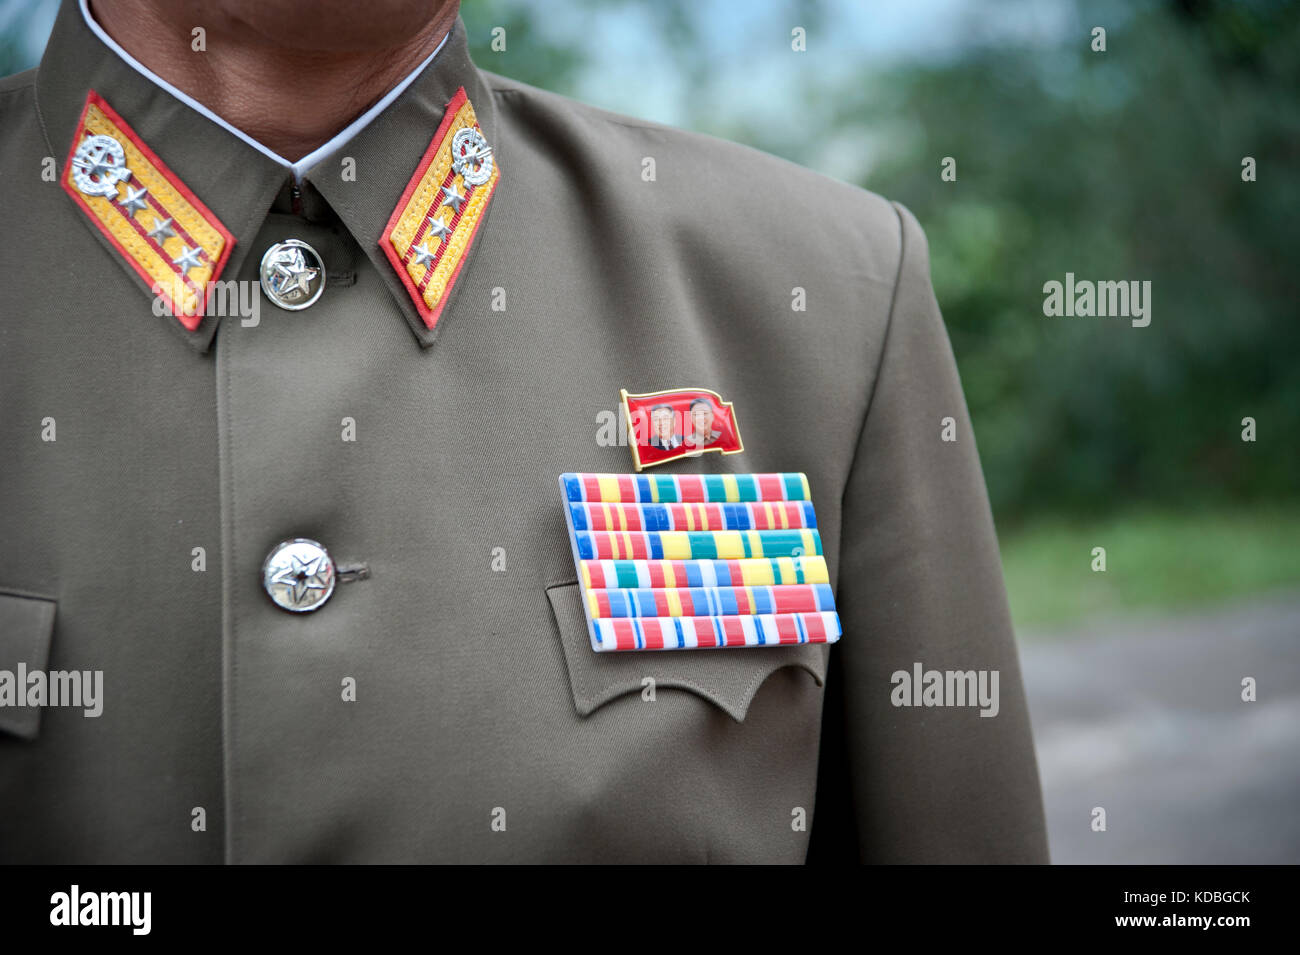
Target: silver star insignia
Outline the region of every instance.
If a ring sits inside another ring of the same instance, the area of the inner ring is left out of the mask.
[[[428,232],[429,236],[435,238],[440,242],[451,233],[451,229],[447,225],[445,221],[439,218],[430,218]]]
[[[144,198],[148,194],[148,189],[144,187],[134,190],[127,186],[127,195],[123,198],[119,198],[119,203],[126,212],[128,216],[133,216],[135,212],[144,210],[148,206]]]
[[[459,192],[454,182],[450,187],[442,187],[441,191],[444,195],[439,207],[443,205],[451,206],[455,212],[459,212],[462,204],[466,197],[464,193]]]
[[[311,283],[319,273],[319,269],[306,265],[306,260],[300,250],[294,249],[287,260],[283,259],[274,263],[275,276],[273,283],[277,294],[295,300],[311,292]],[[288,294],[292,289],[293,295]]]
[[[328,590],[328,581],[321,572],[324,558],[318,557],[309,562],[303,562],[297,557],[291,555],[292,565],[281,570],[273,577],[273,583],[287,588],[295,604],[301,604],[310,592]]]
[[[412,246],[412,250],[415,254],[414,264],[423,265],[427,268],[431,267],[434,257],[434,253],[429,250],[426,242],[421,244]]]
[[[181,253],[176,257],[172,259],[172,263],[181,267],[182,274],[187,273],[191,269],[200,266],[200,258],[203,250],[199,247],[189,248],[182,244]]]
[[[172,227],[173,218],[169,217],[165,219],[161,219],[155,216],[154,227],[146,233],[150,238],[156,240],[160,245],[167,239],[176,235],[176,231]]]

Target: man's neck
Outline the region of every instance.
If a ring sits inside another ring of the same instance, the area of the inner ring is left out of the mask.
[[[445,2],[431,21],[394,45],[358,50],[315,50],[285,46],[250,29],[233,42],[228,32],[204,37],[204,50],[195,51],[194,26],[174,14],[174,5],[167,15],[159,14],[160,0],[92,0],[91,15],[115,41],[150,70],[280,156],[294,162],[324,144],[402,80],[432,53],[455,21],[459,3]],[[196,19],[200,23],[214,19],[210,14]]]

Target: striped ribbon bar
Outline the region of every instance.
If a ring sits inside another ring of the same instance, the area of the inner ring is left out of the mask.
[[[589,474],[567,473],[560,478],[568,502],[615,503],[740,503],[766,501],[810,501],[811,497],[806,476],[801,473],[692,475],[686,474]]]
[[[579,572],[584,588],[591,589],[631,588],[724,587],[811,584],[823,584],[829,582],[828,569],[822,556],[784,558],[727,560],[597,560],[579,562]]]
[[[816,527],[816,521],[811,501],[763,502],[705,504],[569,503],[574,529],[580,531],[701,531],[726,530],[766,530]]]
[[[689,475],[603,474],[565,473],[560,478],[568,528],[593,648],[597,651],[751,647],[837,642],[841,631],[807,479],[801,473]]]
[[[840,637],[840,624],[836,612],[740,616],[673,617],[597,619],[593,621],[593,647],[598,650],[654,650],[768,646],[835,642]]]
[[[815,528],[787,531],[643,532],[593,532],[575,531],[574,536],[579,559],[720,559],[799,556],[822,553],[820,535]]]
[[[827,584],[744,587],[587,590],[588,608],[593,618],[732,616],[736,615],[809,613],[833,610],[835,605],[832,590]]]

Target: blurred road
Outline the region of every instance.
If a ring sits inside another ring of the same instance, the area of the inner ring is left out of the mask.
[[[1300,863],[1300,594],[1292,593],[1188,616],[1121,619],[1060,633],[1022,635],[1021,658],[1038,752],[1053,863]],[[1241,680],[1249,675],[1257,681],[1257,703],[1243,703]],[[1092,809],[1105,808],[1107,831],[1091,831]]]

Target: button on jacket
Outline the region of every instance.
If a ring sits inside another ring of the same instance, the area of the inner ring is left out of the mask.
[[[0,84],[0,312],[0,670],[102,671],[102,714],[66,706],[0,707],[0,862],[805,861],[845,855],[870,861],[1046,861],[1040,790],[990,511],[951,350],[932,291],[924,235],[906,208],[747,148],[590,108],[475,68],[460,21],[433,62],[381,114],[294,184],[285,168],[130,68],[65,3],[40,68]],[[629,472],[629,448],[600,438],[620,394],[705,386],[732,401],[745,425],[744,453],[678,459],[659,473],[805,472],[811,489],[844,631],[837,645],[595,654],[590,647],[556,479],[563,472]],[[44,167],[49,156],[62,177],[92,90],[231,234],[222,275],[258,296],[259,314],[207,314],[192,327],[159,309],[147,283]],[[432,327],[381,242],[450,105],[462,87],[497,166],[496,188]],[[1000,709],[896,707],[891,675],[915,667],[1000,672]],[[281,309],[263,290],[263,256],[283,243],[275,294],[309,306]],[[956,419],[956,441],[941,440],[946,417]]]

